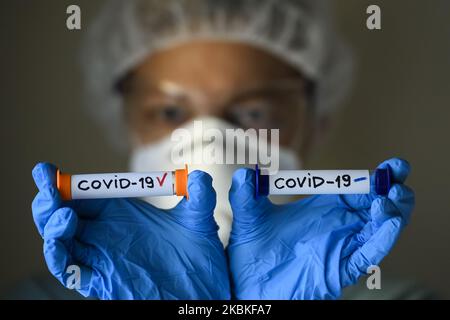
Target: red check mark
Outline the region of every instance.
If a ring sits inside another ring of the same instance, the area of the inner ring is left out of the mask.
[[[165,172],[161,179],[158,177],[157,178],[158,182],[161,188],[162,186],[163,185],[167,175],[167,171],[166,174]]]

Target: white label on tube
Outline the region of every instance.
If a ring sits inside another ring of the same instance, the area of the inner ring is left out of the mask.
[[[364,194],[370,192],[370,178],[368,170],[280,170],[276,175],[269,175],[269,194],[274,195],[318,194]]]
[[[72,175],[71,180],[72,199],[111,198],[137,197],[174,195],[173,180],[173,173],[170,171],[163,172],[137,173],[119,173],[97,174],[90,174]]]

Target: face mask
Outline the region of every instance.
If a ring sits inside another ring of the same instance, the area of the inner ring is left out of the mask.
[[[213,179],[213,186],[217,195],[217,202],[214,213],[215,220],[219,226],[219,237],[224,245],[227,245],[231,229],[232,217],[232,213],[228,197],[228,193],[231,186],[232,176],[237,169],[243,167],[253,167],[253,165],[237,164],[191,164],[191,162],[187,162],[190,172],[194,170],[201,170],[211,175]],[[167,170],[175,170],[183,167],[184,163],[175,165],[172,161],[172,151],[175,145],[180,143],[172,140],[170,136],[156,143],[136,148],[132,153],[130,161],[130,170],[136,172],[143,172]],[[224,121],[217,118],[209,117],[198,118],[187,124],[183,128],[187,130],[192,138],[189,146],[184,147],[189,148],[203,141],[203,132],[194,129],[194,121],[202,121],[202,129],[207,130],[212,128],[223,133],[223,137],[225,137],[225,130],[234,127]],[[301,163],[293,151],[279,147],[279,165],[280,169],[301,169]],[[174,196],[172,197],[149,197],[144,200],[159,208],[166,209],[174,207],[182,198]],[[192,148],[193,151],[190,155],[190,159],[202,159],[202,150],[198,148]],[[225,154],[222,142],[218,142],[214,141],[205,143],[209,146],[216,144],[214,147],[221,148]],[[256,152],[257,144],[245,145],[246,152]]]

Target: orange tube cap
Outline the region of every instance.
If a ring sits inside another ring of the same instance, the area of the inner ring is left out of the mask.
[[[57,187],[62,199],[66,201],[72,199],[71,192],[71,175],[69,174],[65,174],[61,173],[59,169],[57,169],[56,177]]]
[[[175,170],[175,194],[178,196],[184,196],[188,199],[189,199],[187,181],[188,183],[188,168],[186,164],[184,169],[181,169]]]

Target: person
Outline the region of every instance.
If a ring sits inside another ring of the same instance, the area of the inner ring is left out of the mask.
[[[51,164],[39,163],[32,172],[39,191],[33,203],[33,217],[44,242],[44,253],[50,272],[65,286],[71,285],[67,268],[74,265],[80,268],[81,281],[76,289],[84,296],[106,299],[333,299],[341,297],[343,288],[354,284],[373,265],[378,265],[391,249],[410,218],[414,205],[414,194],[404,183],[409,173],[409,164],[404,160],[393,158],[379,165],[392,171],[394,184],[387,196],[367,195],[323,195],[277,204],[266,198],[254,198],[254,171],[238,165],[200,164],[189,175],[189,200],[174,198],[124,199],[61,201],[55,186],[55,169]],[[351,71],[350,53],[335,31],[327,1],[181,0],[137,0],[133,1],[107,1],[99,16],[89,28],[82,60],[90,111],[103,127],[114,145],[130,152],[130,171],[171,170],[172,132],[181,127],[193,135],[192,144],[200,139],[193,130],[194,121],[201,121],[204,129],[214,128],[222,132],[229,128],[280,129],[280,169],[302,168],[348,88]]]

